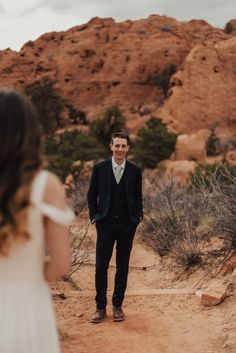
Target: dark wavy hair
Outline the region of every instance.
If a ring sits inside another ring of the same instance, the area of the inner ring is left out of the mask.
[[[41,167],[42,163],[40,155],[41,135],[41,129],[37,119],[34,108],[30,101],[23,95],[13,90],[0,90],[0,254],[5,255],[7,254],[10,244],[17,239],[29,239],[30,237],[27,231],[27,227],[26,223],[28,206],[30,205],[30,193],[32,181],[36,173]]]

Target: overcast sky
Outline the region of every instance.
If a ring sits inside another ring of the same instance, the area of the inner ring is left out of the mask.
[[[91,18],[96,16],[103,17],[112,17],[117,21],[122,21],[128,19],[136,19],[145,18],[152,14],[167,15],[175,18],[179,20],[204,19],[215,27],[223,28],[226,23],[231,19],[236,17],[236,0],[0,0],[0,50],[9,47],[15,50],[19,50],[23,44],[29,40],[34,40],[46,32],[66,30],[74,26],[88,22]]]

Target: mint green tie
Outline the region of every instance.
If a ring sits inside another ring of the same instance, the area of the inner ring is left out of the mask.
[[[118,165],[115,167],[115,177],[117,184],[119,183],[122,176],[122,167]]]

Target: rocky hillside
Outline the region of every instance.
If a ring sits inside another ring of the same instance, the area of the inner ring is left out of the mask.
[[[153,15],[145,19],[117,23],[111,18],[101,19],[96,17],[86,24],[74,27],[64,32],[54,32],[45,34],[35,41],[27,42],[18,53],[9,49],[0,52],[0,64],[1,86],[14,87],[21,89],[28,84],[47,76],[57,81],[57,87],[62,97],[72,102],[75,107],[86,112],[89,119],[92,119],[107,107],[117,104],[126,116],[129,128],[134,132],[143,125],[150,115],[158,116],[165,120],[171,128],[180,133],[190,133],[206,127],[211,128],[218,126],[225,126],[234,125],[236,105],[234,94],[236,87],[235,73],[236,51],[236,38],[227,34],[203,21],[195,20],[187,22],[179,22],[172,18],[163,16]],[[157,80],[170,65],[174,65],[178,72],[172,77],[171,89],[167,100],[163,93],[162,88],[157,84]]]

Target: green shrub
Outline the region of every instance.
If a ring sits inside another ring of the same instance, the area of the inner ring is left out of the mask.
[[[62,99],[55,89],[54,85],[57,82],[47,77],[39,81],[33,83],[24,88],[27,96],[29,96],[34,105],[35,105],[39,120],[43,129],[43,152],[45,155],[48,162],[48,169],[55,173],[63,180],[71,172],[73,163],[77,160],[85,161],[95,159],[103,153],[98,150],[96,139],[92,137],[84,135],[77,131],[68,132],[68,131],[60,135],[61,136],[56,135],[56,130],[62,126],[62,112],[67,109],[69,117],[73,123],[83,124],[87,124],[85,113],[76,109],[69,103]]]
[[[45,154],[47,158],[48,162],[48,169],[57,174],[63,181],[69,173],[74,171],[73,163],[78,160],[82,162],[90,160],[95,160],[99,159],[102,153],[97,144],[96,139],[90,136],[82,135],[79,131],[73,130],[75,131],[67,131],[62,134],[56,138],[52,139],[47,139],[45,142]]]
[[[69,119],[70,119],[73,124],[77,124],[88,125],[88,122],[86,118],[86,113],[83,111],[77,110],[74,106],[67,102],[65,105],[68,110]]]
[[[152,116],[148,122],[147,121],[146,127],[142,128],[138,133],[134,144],[133,151],[133,156],[135,161],[142,167],[155,168],[159,162],[165,159],[169,158],[172,152],[174,151],[177,137],[177,135],[168,131],[166,125],[159,119]]]
[[[102,117],[95,120],[90,124],[90,129],[92,136],[93,136],[97,139],[98,143],[102,146],[104,151],[103,153],[104,157],[107,157],[110,153],[109,146],[111,135],[114,133],[125,129],[125,119],[118,107],[115,106],[107,109]]]
[[[43,130],[46,135],[51,135],[55,133],[56,128],[61,127],[61,116],[64,109],[64,103],[62,99],[56,91],[54,87],[56,81],[49,79],[51,78],[45,77],[41,81],[37,81],[25,87],[25,91],[26,95],[30,97],[31,100],[36,108],[38,114],[38,118],[43,128]]]

